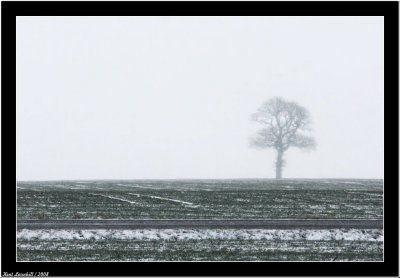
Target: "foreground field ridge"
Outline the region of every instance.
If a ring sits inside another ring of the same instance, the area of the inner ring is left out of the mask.
[[[157,219],[115,220],[100,220],[87,219],[83,220],[17,220],[17,230],[24,229],[131,229],[217,229],[341,229],[345,228],[350,229],[383,229],[383,221],[379,219],[371,220],[373,219],[352,219],[348,220],[338,219],[324,220],[289,219],[203,219],[165,219],[161,220]]]

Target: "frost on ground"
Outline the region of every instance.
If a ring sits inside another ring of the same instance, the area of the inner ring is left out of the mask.
[[[152,185],[144,186],[139,185],[127,184],[117,184],[119,186],[128,187],[139,188],[150,189],[157,190],[155,189],[160,189],[162,188],[153,187]]]
[[[24,229],[17,232],[17,240],[59,240],[66,239],[70,240],[107,239],[124,239],[150,241],[153,240],[201,240],[211,239],[224,240],[300,240],[323,241],[331,240],[356,241],[372,241],[383,242],[383,231],[379,229],[370,229],[366,230],[352,229],[313,230],[275,230],[253,229],[242,229],[238,230],[226,229],[153,229],[131,230],[32,230]]]
[[[17,182],[17,213],[19,219],[95,219],[100,217],[118,219],[267,219],[291,218],[296,219],[383,219],[383,185],[381,180],[345,180],[341,181],[331,180],[285,180],[281,183],[270,180],[258,180],[236,181],[222,180],[213,182],[205,181],[148,181],[134,182],[110,181],[85,183],[71,182]]]
[[[192,203],[179,200],[175,199],[165,198],[157,196],[147,195],[131,193],[126,193],[137,197],[142,197],[140,196],[156,199],[165,200],[177,203],[181,203],[182,204],[191,206],[196,207],[198,207]]]
[[[97,196],[101,196],[106,198],[113,199],[125,202],[127,202],[132,204],[136,204],[137,203],[129,200],[128,200],[116,197],[104,195],[102,194],[97,194],[89,193],[90,195]]]
[[[383,230],[364,230],[346,229],[324,230],[266,230],[252,229],[246,230],[212,229],[205,230],[197,229],[145,229],[141,230],[20,230],[17,234],[17,261],[383,261]]]

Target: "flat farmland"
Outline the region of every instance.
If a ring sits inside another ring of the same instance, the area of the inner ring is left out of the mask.
[[[320,180],[288,179],[280,180],[251,179],[247,180],[112,180],[27,182],[17,182],[17,214],[18,220],[148,219],[316,219],[383,219],[383,180],[339,179]],[[181,229],[96,229],[18,229],[17,234],[17,261],[383,261],[383,229],[304,229],[280,230],[243,228],[237,229],[223,229],[209,228],[195,229],[185,228]]]
[[[280,181],[268,180],[248,180],[198,181],[194,180],[184,181],[168,181],[97,181],[17,182],[17,211],[18,219],[259,219],[264,218],[275,219],[289,218],[304,219],[381,219],[383,215],[383,180],[284,180]]]

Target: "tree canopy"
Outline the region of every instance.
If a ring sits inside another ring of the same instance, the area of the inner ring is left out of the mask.
[[[314,138],[305,134],[306,132],[310,131],[310,116],[308,110],[294,102],[290,102],[277,97],[267,101],[258,109],[256,113],[252,114],[252,119],[264,126],[251,141],[251,146],[259,148],[274,148],[278,154],[276,163],[277,171],[277,178],[281,178],[281,169],[283,165],[283,154],[288,148],[293,147],[310,149],[314,148],[316,144]]]

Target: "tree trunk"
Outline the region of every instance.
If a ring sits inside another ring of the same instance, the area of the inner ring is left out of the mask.
[[[276,168],[276,179],[281,179],[282,177],[283,158],[283,151],[279,150],[277,151]]]

